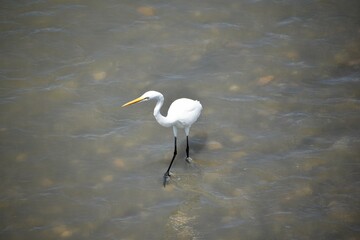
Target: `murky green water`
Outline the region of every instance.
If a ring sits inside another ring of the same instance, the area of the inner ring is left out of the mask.
[[[359,145],[360,127],[360,1],[163,1],[59,1],[2,1],[0,24],[1,53],[0,68],[0,142],[0,239],[360,239],[360,162]],[[151,114],[155,103],[148,102],[121,109],[122,104],[149,90],[158,90],[165,95],[164,115],[171,101],[182,96],[200,100],[204,109],[199,121],[192,127],[190,139],[193,164],[189,166],[184,160],[185,152],[184,133],[180,132],[179,155],[173,167],[174,176],[166,188],[162,188],[162,178],[173,152],[173,132],[158,125]]]

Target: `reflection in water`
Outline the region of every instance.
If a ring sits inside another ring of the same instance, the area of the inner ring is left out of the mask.
[[[328,1],[298,2],[290,1],[162,2],[143,4],[128,2],[79,0],[75,3],[67,1],[2,1],[0,28],[1,47],[0,74],[0,150],[0,239],[168,239],[357,239],[359,235],[359,114],[359,1]],[[143,104],[127,112],[120,108],[121,104],[135,95],[152,89],[165,93],[165,109],[177,98],[185,97],[200,100],[204,108],[201,116],[191,132],[191,152],[194,162],[189,165],[184,161],[186,142],[179,142],[179,155],[173,167],[176,175],[164,190],[161,177],[171,158],[173,142],[169,140],[171,129],[164,129],[152,119],[153,104]]]

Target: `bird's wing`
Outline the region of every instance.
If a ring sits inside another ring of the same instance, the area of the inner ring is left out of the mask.
[[[199,102],[197,101],[185,98],[181,98],[174,101],[169,108],[168,113],[169,114],[178,114],[182,113],[183,114],[189,112],[195,111],[199,109],[199,105],[201,106]]]
[[[202,107],[199,101],[192,100],[190,99],[183,98],[177,100],[173,102],[169,108],[168,113],[168,117],[174,120],[174,122],[177,122],[184,126],[188,126],[192,124],[196,121],[199,116],[202,109]]]

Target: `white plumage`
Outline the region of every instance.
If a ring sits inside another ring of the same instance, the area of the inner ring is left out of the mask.
[[[176,127],[181,128],[190,128],[193,123],[197,120],[200,115],[202,108],[202,106],[199,101],[185,98],[180,98],[182,99],[175,100],[170,106],[168,110],[168,114],[167,116],[168,118],[173,120],[173,123]]]

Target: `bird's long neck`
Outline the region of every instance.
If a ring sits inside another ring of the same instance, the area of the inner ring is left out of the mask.
[[[164,101],[164,99],[163,95],[159,95],[156,99],[157,101],[156,106],[155,106],[153,114],[155,118],[159,124],[165,127],[169,127],[171,126],[171,122],[170,124],[169,119],[161,114],[160,110],[163,105]]]

